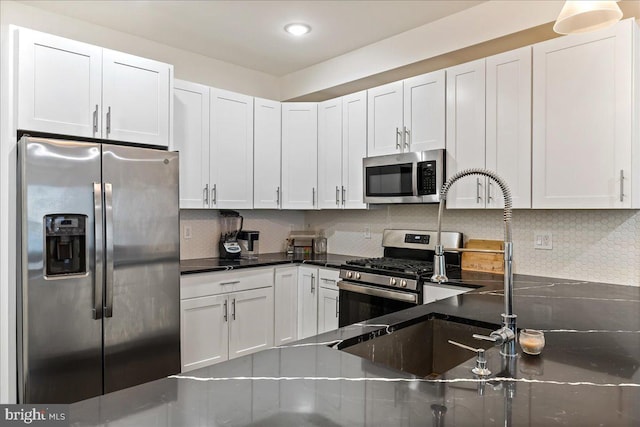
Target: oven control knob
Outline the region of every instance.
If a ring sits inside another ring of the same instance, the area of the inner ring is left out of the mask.
[[[348,273],[347,271],[347,278],[352,278],[353,276],[353,272],[349,271]]]
[[[357,280],[361,279],[361,275],[360,273],[356,273],[356,279],[359,279]]]
[[[390,278],[389,282],[391,286],[396,286],[396,284],[397,282],[395,278]]]
[[[401,283],[401,287],[406,288],[407,284],[407,281],[406,280],[402,280]]]

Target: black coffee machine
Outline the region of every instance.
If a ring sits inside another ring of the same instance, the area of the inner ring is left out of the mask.
[[[229,259],[239,259],[241,254],[241,249],[237,239],[239,231],[242,229],[243,222],[243,218],[237,211],[227,210],[220,210],[221,224],[221,234],[219,244],[219,254],[220,258]]]

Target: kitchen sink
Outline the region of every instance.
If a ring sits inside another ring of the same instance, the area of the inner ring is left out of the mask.
[[[451,344],[446,341],[453,340],[478,348],[488,349],[492,346],[491,342],[477,340],[472,338],[473,333],[487,335],[497,328],[493,325],[476,323],[465,319],[436,317],[432,314],[427,316],[344,341],[336,347],[340,350],[367,359],[373,362],[424,378],[437,378],[447,371],[474,357],[474,353]]]

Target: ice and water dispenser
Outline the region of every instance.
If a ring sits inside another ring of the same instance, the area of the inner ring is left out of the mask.
[[[78,274],[83,274],[87,272],[86,227],[87,219],[87,215],[69,214],[53,214],[44,216],[45,234],[45,276],[50,277]]]

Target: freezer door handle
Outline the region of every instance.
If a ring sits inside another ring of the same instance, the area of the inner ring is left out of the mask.
[[[113,191],[111,183],[104,183],[105,201],[105,237],[106,241],[105,266],[106,271],[105,278],[105,298],[104,313],[105,317],[112,317],[113,313],[113,275],[114,271],[113,252],[113,212],[112,195]]]
[[[103,272],[104,268],[103,259],[103,228],[102,218],[103,214],[102,195],[102,184],[94,182],[93,185],[94,209],[94,227],[95,263],[93,283],[93,302],[92,313],[93,319],[101,319],[103,314],[102,291],[103,293]]]

